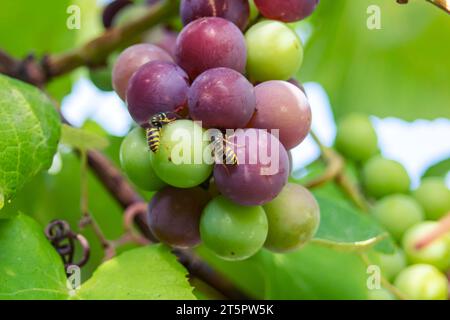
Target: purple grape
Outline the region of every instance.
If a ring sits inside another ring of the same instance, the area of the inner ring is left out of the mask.
[[[292,22],[304,19],[313,13],[316,7],[320,0],[254,0],[257,7],[263,16],[269,19],[278,20],[285,22]]]
[[[214,177],[218,190],[226,197],[238,204],[248,206],[262,205],[274,199],[281,191],[287,182],[289,173],[289,161],[287,152],[276,137],[264,130],[258,129],[247,129],[243,130],[237,130],[232,136],[228,138],[230,142],[229,146],[236,152],[238,160],[238,165],[234,165],[215,164]]]
[[[189,79],[185,72],[174,63],[161,61],[153,61],[144,65],[136,71],[130,80],[127,92],[127,101],[128,109],[133,119],[141,126],[146,127],[151,116],[159,112],[165,112],[172,111],[176,112],[180,111],[186,106],[189,87]]]
[[[167,52],[175,59],[176,42],[178,35],[178,33],[169,29],[165,28],[164,28],[160,37],[160,38],[153,43]]]
[[[215,17],[203,18],[193,21],[184,28],[178,37],[176,47],[176,59],[179,65],[188,73],[192,80],[205,71],[212,68],[225,67],[244,73],[246,64],[247,54],[245,40],[243,35],[239,29],[232,23],[224,19]]]
[[[308,134],[311,127],[312,116],[309,103],[305,95],[299,88],[288,82],[284,81],[269,81],[260,84],[255,87],[256,103],[256,111],[251,121],[249,122],[248,127],[264,129],[279,129],[279,138],[284,147],[289,150],[300,144]]]
[[[180,15],[184,25],[185,25],[197,19],[204,17],[220,17],[232,22],[243,31],[248,24],[250,12],[250,8],[248,0],[181,0]]]
[[[148,223],[153,234],[161,241],[173,247],[188,248],[194,247],[200,243],[200,235],[199,231],[200,217],[204,208],[210,199],[209,194],[200,188],[180,189],[168,186],[155,194],[149,205]]]
[[[103,24],[106,29],[110,28],[114,19],[121,10],[127,6],[133,3],[132,1],[128,0],[115,0],[110,3],[104,8],[102,16],[102,20]]]
[[[112,80],[114,89],[121,99],[125,101],[128,83],[133,74],[143,65],[148,62],[155,61],[164,61],[173,62],[172,57],[166,52],[157,46],[150,44],[138,44],[130,47],[123,51],[118,57],[113,69]]]
[[[188,103],[190,115],[193,119],[202,122],[203,127],[208,128],[218,128],[225,129],[244,128],[254,113],[256,101],[253,85],[241,74],[231,69],[225,68],[215,68],[207,71],[198,76],[192,85],[189,91]]]

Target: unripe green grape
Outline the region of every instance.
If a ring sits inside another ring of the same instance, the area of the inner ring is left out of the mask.
[[[152,164],[158,176],[168,184],[180,188],[189,188],[194,187],[202,183],[211,175],[213,168],[213,160],[208,158],[204,158],[204,154],[208,154],[209,142],[202,127],[190,120],[178,120],[164,126],[161,131],[159,151],[152,154]]]
[[[380,156],[375,156],[368,161],[364,166],[362,172],[362,178],[364,187],[368,195],[378,198],[388,195],[398,193],[408,193],[410,186],[410,179],[407,172],[403,166],[396,161],[383,158]]]
[[[342,119],[338,124],[336,140],[335,141],[336,149],[346,157],[351,160],[364,162],[379,152],[378,145],[378,139],[375,131],[369,119],[366,115],[356,114],[351,114]]]
[[[257,23],[246,32],[246,40],[248,53],[247,68],[247,72],[250,79],[254,82],[260,82],[270,80],[287,80],[298,72],[303,60],[303,47],[298,35],[282,22],[268,20]]]
[[[396,300],[394,295],[389,291],[383,288],[379,288],[381,289],[377,289],[369,290],[368,293],[368,300]]]
[[[415,199],[410,196],[399,194],[395,195],[391,195],[384,198],[377,202],[372,211],[375,218],[384,226],[387,231],[389,231],[394,238],[400,241],[407,229],[424,220],[424,214],[422,209]]]
[[[313,195],[305,188],[297,184],[288,183],[283,189],[279,195],[273,200],[262,207],[266,213],[269,225],[269,229],[265,247],[276,252],[283,252],[297,249],[309,241],[315,234],[318,229],[320,221],[320,211],[319,206]]]
[[[404,269],[407,265],[406,257],[404,252],[400,249],[396,249],[395,253],[391,254],[388,254],[377,251],[370,252],[369,256],[372,263],[379,266],[383,275],[387,280],[391,281],[395,279],[399,272]]]
[[[436,177],[430,177],[422,180],[421,184],[418,189],[413,192],[413,195],[421,205],[424,209],[427,219],[432,220],[437,220],[444,216],[446,213],[450,212],[450,189],[446,185],[444,179]]]
[[[448,282],[446,276],[433,266],[425,264],[416,264],[404,269],[397,277],[395,281],[395,286],[408,298],[414,300],[446,300],[448,295]]]
[[[206,247],[220,257],[227,260],[243,260],[252,256],[261,249],[266,239],[268,231],[268,224],[266,214],[261,206],[241,206],[233,203],[222,196],[219,196],[212,200],[205,208],[200,223],[200,232],[201,238]]]
[[[90,79],[95,86],[99,89],[103,91],[113,91],[112,82],[112,68],[108,67],[97,68],[89,70],[89,75]]]
[[[128,177],[135,185],[144,190],[149,191],[157,191],[166,185],[156,174],[152,166],[151,159],[151,155],[147,144],[145,132],[142,128],[135,128],[125,137],[121,145],[120,152],[120,161],[122,168]]]
[[[415,247],[418,241],[422,240],[426,236],[433,232],[439,224],[437,222],[427,221],[416,225],[409,229],[405,234],[402,241],[405,252],[410,263],[423,263],[432,265],[445,272],[450,266],[450,235],[448,234],[441,237],[435,240],[424,248],[418,249]]]

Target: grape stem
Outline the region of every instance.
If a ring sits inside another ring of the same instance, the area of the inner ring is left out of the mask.
[[[318,146],[321,152],[321,159],[326,163],[327,167],[322,175],[315,179],[306,183],[305,186],[308,188],[315,188],[321,186],[326,183],[334,180],[336,183],[358,208],[365,212],[368,212],[368,205],[364,196],[357,185],[351,180],[345,172],[345,160],[339,153],[323,144],[318,136],[312,131],[309,133]]]
[[[437,226],[432,231],[432,232],[426,235],[415,244],[415,248],[418,250],[422,249],[427,246],[431,244],[431,243],[447,233],[450,232],[450,212],[440,220],[439,221]]]

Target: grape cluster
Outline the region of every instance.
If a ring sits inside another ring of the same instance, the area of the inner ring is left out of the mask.
[[[383,274],[388,280],[394,281],[395,286],[409,298],[414,299],[447,299],[448,283],[444,273],[450,270],[450,232],[445,233],[439,236],[424,247],[419,246],[419,243],[440,229],[438,221],[450,212],[450,191],[443,178],[435,177],[423,178],[419,187],[411,192],[411,181],[405,168],[396,161],[382,157],[378,148],[378,141],[376,133],[368,117],[360,114],[351,114],[339,121],[335,145],[336,149],[350,161],[360,168],[362,189],[372,203],[371,214],[390,234],[397,242],[400,247],[395,254],[389,255],[373,252],[369,258],[373,263],[380,266]],[[370,293],[373,298],[382,299],[388,298],[384,291],[378,291]]]
[[[251,22],[249,1],[245,0],[181,0],[180,17],[184,26],[179,34],[167,33],[167,27],[162,31],[163,37],[157,41],[152,33],[143,42],[131,44],[117,57],[112,72],[112,85],[117,94],[125,101],[131,116],[138,126],[131,131],[123,141],[120,152],[121,164],[129,179],[141,189],[156,192],[149,205],[148,222],[153,234],[161,241],[173,247],[190,248],[202,243],[219,257],[229,260],[241,260],[251,257],[264,246],[270,250],[284,252],[299,248],[310,240],[318,229],[320,218],[319,206],[312,194],[301,186],[287,183],[290,170],[289,150],[299,145],[308,134],[311,126],[311,108],[301,85],[291,78],[298,73],[303,57],[302,43],[295,32],[283,22],[300,20],[311,14],[318,1],[276,1],[279,6],[272,7],[267,1],[255,1],[256,6],[264,17],[276,20],[252,21],[253,25],[246,31]],[[129,11],[134,5],[124,7]]]

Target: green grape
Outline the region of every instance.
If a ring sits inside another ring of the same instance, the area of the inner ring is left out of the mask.
[[[108,67],[105,67],[101,68],[89,69],[89,76],[93,84],[99,89],[103,91],[113,91],[112,82],[112,69]]]
[[[233,203],[222,196],[219,196],[212,200],[205,208],[200,223],[200,232],[201,238],[207,248],[214,252],[218,256],[227,260],[243,260],[249,258],[261,249],[266,239],[268,231],[268,225],[267,218],[263,209],[261,206],[241,206]]]
[[[418,224],[407,230],[402,241],[405,252],[410,263],[423,263],[432,265],[445,272],[450,266],[450,235],[445,235],[434,241],[425,247],[420,249],[415,248],[418,241],[422,240],[426,236],[433,232],[434,229],[438,226],[437,222],[428,221]]]
[[[416,264],[404,269],[397,277],[394,284],[407,298],[414,300],[446,300],[448,295],[448,282],[446,276],[433,266],[425,264]]]
[[[422,180],[422,182],[418,189],[414,191],[413,195],[422,206],[424,209],[427,219],[432,220],[437,220],[444,216],[446,213],[450,212],[450,189],[446,185],[444,180],[440,178],[436,177],[430,177]]]
[[[362,177],[364,188],[368,194],[376,198],[380,198],[384,196],[396,193],[408,193],[410,186],[410,179],[406,170],[401,164],[393,160],[389,160],[381,157],[382,156],[375,156],[368,161],[364,166],[362,172]]]
[[[320,210],[317,202],[312,194],[305,188],[297,184],[289,184],[286,185],[279,195],[272,201],[263,206],[266,213],[269,225],[269,229],[265,247],[276,252],[283,252],[297,249],[309,241],[314,235],[319,227],[320,219]]]
[[[246,33],[246,40],[248,53],[247,68],[247,72],[250,79],[254,82],[260,82],[270,80],[287,80],[298,72],[303,60],[303,47],[301,42],[296,33],[289,28],[286,24],[276,21],[267,20],[258,23],[251,27]]]
[[[93,84],[99,89],[103,91],[113,91],[112,78],[112,72],[115,61],[119,55],[116,53],[110,55],[107,62],[105,66],[94,68],[89,69],[89,77]]]
[[[209,148],[209,141],[201,126],[190,120],[178,120],[164,126],[161,131],[160,146],[158,152],[152,154],[152,164],[158,176],[168,184],[180,188],[190,188],[198,185],[205,181],[211,174],[213,169],[213,159],[206,158]]]
[[[397,274],[407,266],[407,263],[405,253],[401,249],[397,249],[394,254],[386,254],[375,250],[369,253],[370,261],[374,264],[379,266],[384,277],[390,281],[392,281],[397,275]]]
[[[144,190],[149,191],[156,191],[165,186],[165,183],[156,175],[151,163],[151,155],[147,144],[145,132],[142,128],[135,128],[125,137],[121,145],[120,152],[120,159],[121,165],[128,177],[135,185]]]
[[[346,157],[351,160],[364,162],[379,152],[378,145],[378,139],[375,131],[368,117],[360,114],[351,114],[342,119],[338,124],[336,140],[335,141],[336,149]]]
[[[369,290],[368,293],[368,300],[396,300],[393,294],[389,291],[383,288],[379,288],[381,289],[377,289]]]
[[[377,202],[373,209],[373,215],[391,234],[394,238],[400,241],[407,229],[424,220],[424,214],[422,209],[415,199],[410,196],[399,194],[395,195],[391,195],[384,198]]]

